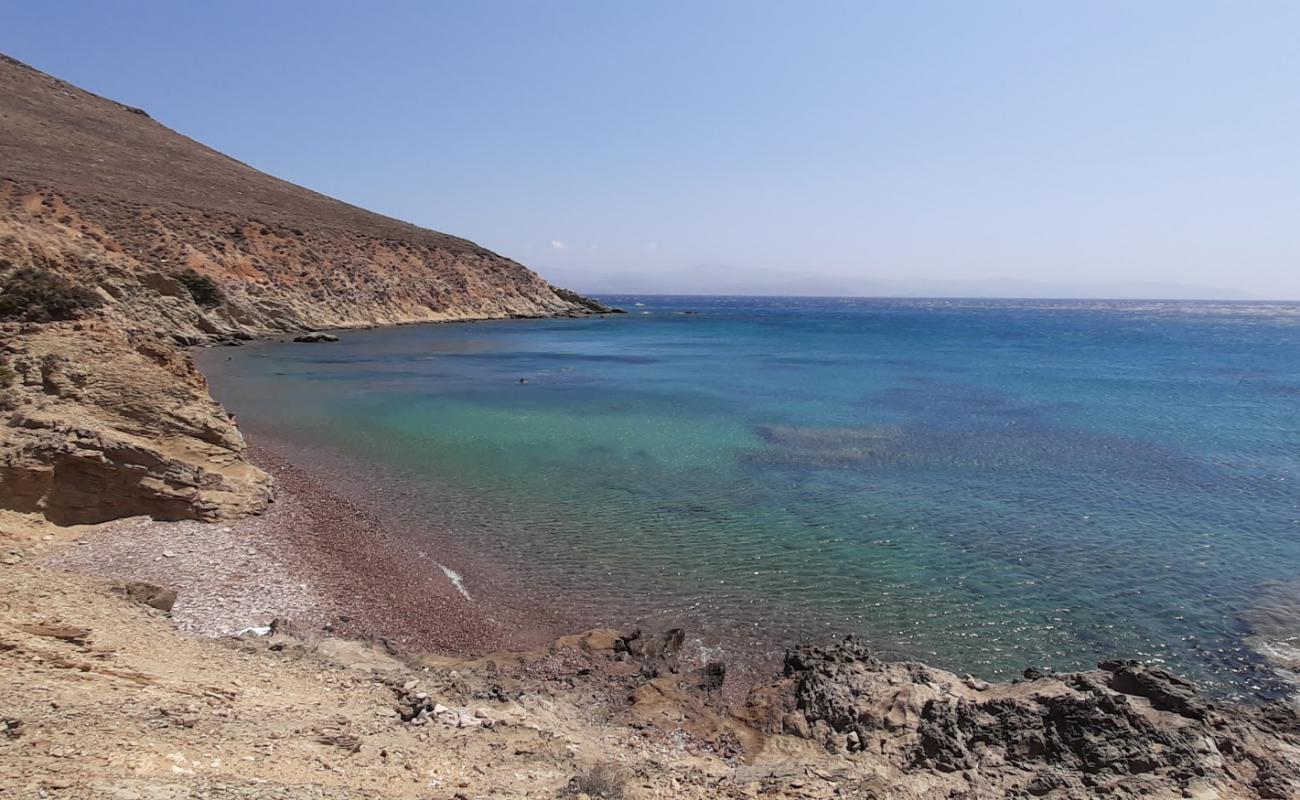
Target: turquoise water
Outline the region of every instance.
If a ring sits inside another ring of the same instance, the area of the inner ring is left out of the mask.
[[[519,591],[593,621],[679,623],[729,639],[773,643],[848,631],[864,634],[880,649],[995,678],[1032,665],[1071,669],[1113,655],[1163,662],[1234,694],[1273,694],[1283,685],[1257,652],[1257,634],[1285,639],[1289,610],[1272,607],[1267,632],[1253,628],[1260,597],[1289,597],[1300,575],[1300,304],[1238,304],[618,297],[628,315],[578,320],[515,321],[347,332],[340,343],[315,346],[269,343],[206,352],[201,360],[218,394],[248,430],[370,464],[385,478],[359,490],[434,550],[506,564],[516,586],[477,587],[468,569],[469,591]]]

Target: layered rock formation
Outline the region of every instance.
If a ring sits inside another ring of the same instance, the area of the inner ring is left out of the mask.
[[[149,331],[128,331],[112,319],[92,319],[20,328],[8,325],[1,348],[7,364],[9,385],[4,388],[3,452],[0,456],[0,487],[5,508],[41,513],[57,524],[89,523],[145,513],[159,519],[218,519],[262,511],[271,497],[270,477],[244,460],[244,443],[231,417],[208,395],[206,382],[187,355]]]
[[[466,319],[590,314],[606,311],[600,304],[550,285],[525,267],[470,242],[368,212],[267,175],[161,126],[145,113],[92,94],[0,55],[0,281],[23,267],[57,273],[100,295],[105,305],[82,324],[11,325],[3,331],[10,364],[0,375],[0,507],[40,510],[53,520],[87,523],[135,513],[212,519],[259,510],[268,501],[268,478],[243,462],[243,446],[227,415],[211,400],[188,358],[171,346],[304,330]]]

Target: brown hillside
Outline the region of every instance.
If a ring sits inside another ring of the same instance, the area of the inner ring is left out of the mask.
[[[0,258],[94,277],[121,306],[121,313],[182,337],[464,318],[588,313],[601,308],[571,293],[555,289],[523,266],[465,240],[421,228],[351,206],[262,173],[160,125],[143,112],[95,95],[0,55]],[[207,313],[188,306],[186,293],[168,278],[189,268],[216,281],[226,293],[226,304]]]
[[[83,90],[0,55],[0,507],[40,512],[58,523],[90,522],[143,513],[167,519],[232,517],[264,508],[271,494],[268,476],[245,461],[243,441],[227,413],[209,397],[202,377],[175,345],[299,330],[462,319],[591,314],[607,308],[549,284],[523,266],[467,241],[377,215],[264,174],[158,124],[146,114]],[[52,287],[63,287],[51,307],[40,303]]]
[[[469,241],[416,227],[361,209],[267,175],[155,122],[146,112],[94,95],[0,54],[0,175],[36,187],[51,188],[85,199],[134,203],[158,209],[221,212],[287,225],[323,226],[467,252],[486,252]]]

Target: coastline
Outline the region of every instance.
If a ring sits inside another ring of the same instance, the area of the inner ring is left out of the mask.
[[[358,798],[533,798],[816,799],[848,796],[979,800],[1005,796],[1287,798],[1300,783],[1300,722],[1295,705],[1226,706],[1199,693],[1194,685],[1161,669],[1118,660],[1072,674],[1027,669],[1021,679],[991,683],[912,661],[883,660],[852,637],[828,646],[793,646],[777,670],[746,662],[740,649],[711,662],[688,650],[685,631],[595,629],[510,599],[509,575],[500,589],[475,564],[429,556],[330,482],[332,474],[255,435],[250,460],[277,478],[277,498],[262,515],[231,522],[159,522],[137,517],[88,527],[62,528],[36,521],[15,539],[0,516],[0,538],[16,543],[5,560],[14,600],[0,608],[0,663],[15,676],[2,716],[13,755],[0,770],[0,786],[23,786],[66,797],[145,796],[157,786],[182,796]],[[64,767],[67,750],[50,745],[50,731],[84,742],[86,713],[110,731],[78,750],[86,767]],[[176,602],[165,615],[131,601],[132,580],[177,591]],[[462,587],[447,573],[461,570],[471,577]],[[91,677],[69,682],[69,668]]]
[[[433,483],[431,494],[442,494],[440,500],[411,502],[428,483],[425,472],[387,463],[362,449],[350,450],[346,440],[334,438],[333,430],[346,430],[341,426],[300,431],[293,444],[266,437],[266,423],[251,406],[242,426],[258,449],[272,449],[348,501],[383,519],[379,527],[401,542],[390,549],[424,558],[423,568],[441,580],[444,568],[462,574],[478,608],[503,608],[532,625],[538,616],[563,605],[565,621],[554,621],[546,629],[555,635],[600,625],[629,630],[641,624],[653,631],[676,626],[703,636],[702,646],[723,645],[721,658],[741,662],[752,671],[767,674],[779,667],[782,651],[801,642],[822,641],[846,632],[867,636],[875,652],[893,660],[915,659],[955,671],[971,670],[981,679],[993,681],[1013,679],[1025,665],[1062,670],[1080,669],[1097,660],[1115,657],[1151,658],[1151,653],[1121,646],[1051,662],[1025,656],[998,673],[982,671],[979,661],[944,657],[939,649],[902,649],[887,638],[849,626],[808,626],[794,635],[775,633],[776,625],[765,628],[762,636],[734,635],[734,627],[724,630],[727,614],[682,614],[679,608],[655,608],[653,602],[630,604],[625,597],[653,598],[653,592],[618,593],[626,584],[574,578],[579,569],[522,563],[505,547],[483,546],[488,537],[459,536],[460,531],[497,531],[493,524],[498,512],[512,513],[512,505],[493,503],[486,491],[480,499],[477,485],[449,472],[450,481]],[[1251,685],[1245,696],[1265,701],[1292,694],[1294,661],[1249,638],[1247,656],[1259,664],[1260,672],[1286,667],[1276,684]],[[1205,677],[1157,657],[1150,660],[1200,680]],[[1206,680],[1207,688],[1224,699],[1241,699]],[[316,347],[308,361],[324,356],[328,364],[334,354]],[[440,554],[450,544],[451,555],[425,559],[424,548]],[[214,391],[222,400],[220,371],[213,371]],[[236,390],[227,399],[245,415]],[[781,610],[765,607],[763,611],[780,620]],[[554,604],[544,603],[546,590],[556,599]],[[506,533],[531,530],[517,524]],[[205,368],[203,353],[194,353]],[[338,356],[345,361],[353,356],[346,352]],[[542,637],[538,636],[524,643],[527,647]],[[516,542],[508,537],[497,537],[503,542]],[[620,531],[607,525],[601,531]],[[298,345],[287,346],[296,354]]]
[[[1094,315],[1073,301],[1012,302],[1013,318],[954,299],[882,307],[847,298],[718,302],[717,307],[637,308],[636,320],[675,320],[671,331],[585,323],[555,325],[555,349],[513,348],[495,360],[490,335],[444,348],[416,342],[407,365],[371,361],[350,343],[293,354],[230,385],[268,404],[243,406],[205,354],[258,340],[338,341],[317,331],[600,316],[616,312],[474,242],[373,213],[274,177],[159,124],[144,110],[101,97],[0,54],[0,466],[0,798],[147,800],[754,800],[1084,798],[1300,799],[1300,698],[1274,689],[1258,658],[1300,671],[1293,398],[1300,397],[1300,341],[1250,309],[1203,328]],[[451,395],[476,370],[490,382],[406,413],[399,396]],[[1226,671],[1259,703],[1217,694],[1209,682]],[[597,255],[557,229],[551,248]],[[457,350],[478,360],[460,373],[443,359]],[[584,348],[565,332],[598,330]],[[361,400],[331,404],[330,386]],[[1158,300],[1140,316],[1170,316]]]
[[[526,523],[546,516],[521,513],[522,508],[547,508],[544,504],[517,503],[510,491],[490,491],[497,474],[512,474],[501,470],[474,473],[477,479],[468,479],[460,474],[457,460],[433,446],[426,449],[438,460],[388,459],[379,451],[353,446],[353,441],[336,432],[352,430],[345,424],[316,425],[300,428],[286,423],[283,436],[295,433],[296,449],[290,460],[327,477],[324,482],[367,509],[394,512],[380,515],[403,530],[407,547],[418,552],[423,543],[433,542],[437,553],[449,541],[459,552],[442,563],[467,577],[467,586],[476,600],[491,600],[490,596],[480,595],[481,587],[491,590],[500,587],[513,594],[512,601],[527,592],[537,608],[537,586],[549,591],[577,623],[559,627],[559,633],[603,624],[628,630],[640,623],[649,628],[681,627],[694,633],[703,633],[710,644],[717,644],[719,631],[735,632],[734,617],[704,603],[704,613],[682,613],[682,604],[672,606],[673,595],[627,590],[635,581],[602,581],[600,575],[583,574],[583,565],[604,563],[598,558],[538,560],[521,565],[510,550],[529,553],[533,540],[526,538],[533,529]],[[955,657],[942,647],[909,647],[899,639],[890,639],[893,630],[835,623],[806,625],[792,636],[782,627],[782,607],[765,604],[772,599],[759,595],[752,606],[775,622],[760,629],[764,636],[745,636],[748,630],[729,638],[723,651],[724,659],[757,660],[765,671],[778,667],[783,649],[801,642],[826,640],[835,634],[850,632],[865,636],[877,654],[887,652],[892,659],[916,659],[951,670],[970,671],[982,679],[994,681],[1014,678],[1026,665],[1063,670],[1077,669],[1114,656],[1145,658],[1212,686],[1214,675],[1208,679],[1176,660],[1163,660],[1157,648],[1145,649],[1105,642],[1090,651],[1072,651],[1062,646],[1060,660],[1043,659],[1012,649],[1016,658],[994,672],[977,659]],[[1249,640],[1242,640],[1246,646],[1238,650],[1216,650],[1217,641],[1204,645],[1205,652],[1230,653],[1220,660],[1233,666],[1249,661],[1250,670],[1239,673],[1252,679],[1247,685],[1246,696],[1265,700],[1288,695],[1294,690],[1289,680],[1263,683],[1252,680],[1257,674],[1269,678],[1278,659]],[[279,348],[258,349],[233,357],[237,365],[243,356],[266,356],[270,364],[283,353],[293,362],[346,363],[361,356],[356,351],[365,349],[365,337],[359,336],[336,353],[326,345],[300,352],[298,344]],[[262,428],[273,427],[265,421],[277,417],[257,414],[257,405],[241,406],[240,383],[223,384],[220,370],[209,371],[215,393],[240,413],[242,426],[255,444],[266,445]],[[573,504],[585,511],[578,523],[599,519],[591,528],[580,524],[555,527],[566,531],[590,531],[595,535],[571,538],[580,542],[616,540],[638,530],[633,523],[623,527],[623,519],[635,519],[634,513],[613,519],[586,513],[587,505]],[[654,572],[634,558],[609,559],[611,576],[620,568],[634,579]],[[1116,580],[1121,590],[1141,593],[1141,578]],[[274,378],[251,396],[277,398]],[[1018,521],[1033,514],[1033,507],[1009,509]],[[464,533],[483,531],[485,535],[461,537],[455,527],[467,520]],[[1145,621],[1156,617],[1139,609],[1129,618]],[[382,440],[372,429],[355,441]],[[519,484],[501,483],[507,490],[516,485],[529,486],[518,473],[512,473]],[[888,607],[881,612],[870,610],[868,619],[888,617]],[[617,328],[601,330],[601,339],[611,339]],[[1229,685],[1227,690],[1216,686],[1209,690],[1226,695],[1236,687]],[[346,423],[346,418],[335,419],[320,413],[319,420]],[[519,497],[546,500],[545,495],[517,493]],[[228,360],[221,350],[208,350],[217,359]],[[496,442],[489,437],[483,437],[489,453]],[[445,475],[447,480],[427,480],[433,474]],[[442,429],[456,431],[455,423],[448,422]],[[232,389],[228,398],[221,391],[224,385]],[[298,412],[297,403],[291,402],[285,406]],[[204,353],[195,354],[206,368]],[[334,366],[318,366],[319,370],[332,371]],[[581,614],[585,609],[596,609],[596,614]],[[582,552],[582,548],[570,546],[569,552]],[[604,504],[603,508],[622,508],[616,504]],[[971,639],[978,639],[982,633],[976,629]],[[653,606],[656,599],[663,601],[659,609]],[[573,614],[575,605],[586,607]],[[502,547],[492,546],[492,541],[502,542]],[[985,548],[972,548],[974,552],[984,552]],[[939,390],[927,387],[923,391],[934,392]],[[534,387],[519,392],[539,391]],[[984,576],[986,586],[993,582]],[[303,407],[313,409],[309,401]]]

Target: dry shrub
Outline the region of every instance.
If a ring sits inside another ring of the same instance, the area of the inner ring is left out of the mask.
[[[595,800],[622,800],[625,796],[625,788],[630,779],[626,770],[616,763],[607,761],[594,763],[587,771],[576,776],[569,783],[574,794],[586,794]]]

